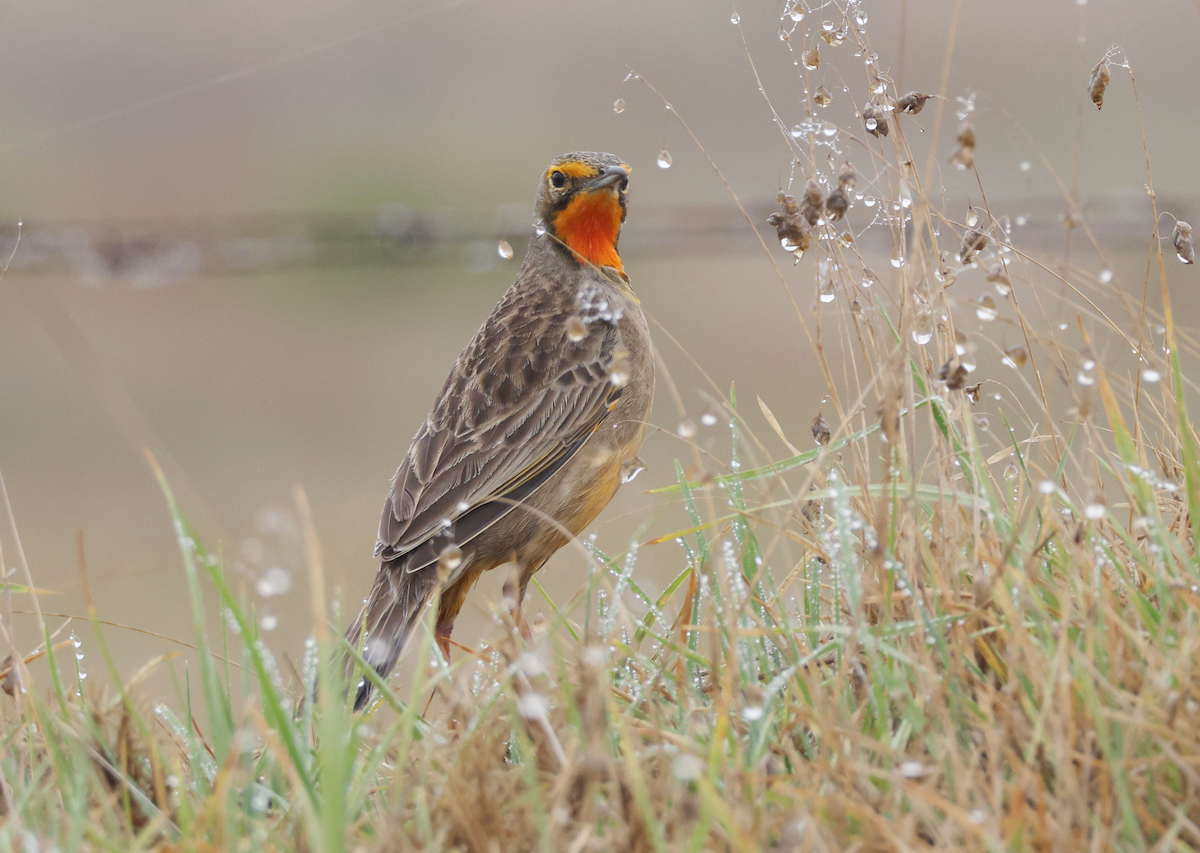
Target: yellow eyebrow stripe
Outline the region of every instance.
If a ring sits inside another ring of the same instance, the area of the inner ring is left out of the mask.
[[[555,171],[560,171],[569,178],[575,178],[592,177],[598,175],[598,170],[593,166],[581,161],[569,161],[554,166],[549,169],[546,174],[548,175]]]

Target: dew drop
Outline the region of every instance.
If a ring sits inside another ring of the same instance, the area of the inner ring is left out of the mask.
[[[272,566],[266,570],[262,576],[256,581],[255,587],[258,594],[262,597],[270,597],[282,595],[288,592],[292,585],[292,579],[290,573],[284,568],[277,566]]]
[[[1019,165],[1020,171],[1024,172],[1028,172],[1032,169],[1032,165],[1030,161],[1022,161]]]
[[[614,101],[613,105],[613,109],[614,113],[619,114],[624,111],[626,106],[625,102],[623,98],[619,98]]]
[[[455,543],[451,542],[441,549],[438,559],[439,565],[444,567],[452,571],[458,568],[463,563],[463,553],[460,547]]]
[[[1056,483],[1053,480],[1047,479],[1041,481],[1038,486],[1038,490],[1041,494],[1046,495],[1052,494],[1056,491],[1057,487]]]
[[[498,244],[497,252],[500,258],[507,260],[512,259],[514,255],[514,251],[511,245],[507,240],[501,239]]]
[[[657,162],[658,167],[662,169],[669,169],[672,164],[672,156],[665,146],[664,146],[658,155]]]
[[[898,248],[894,250],[890,260],[891,265],[895,268],[899,268],[903,266],[905,262],[905,258],[901,250]]]
[[[1018,477],[1020,472],[1018,466],[1014,463],[1010,463],[1005,469],[1003,473],[1004,478],[1009,481],[1013,481]]]
[[[803,20],[805,16],[805,13],[803,9],[803,0],[798,0],[789,12],[790,19],[794,22],[799,22]]]
[[[998,315],[995,299],[989,294],[984,294],[979,300],[976,310],[976,315],[980,321],[989,322],[995,320]]]
[[[829,279],[821,282],[818,287],[818,298],[823,303],[829,303],[833,302],[836,296],[833,280]]]
[[[587,326],[579,316],[571,315],[565,322],[566,334],[569,341],[577,343],[583,340],[587,335]]]
[[[921,763],[917,761],[905,761],[899,765],[899,773],[906,778],[917,778],[925,774],[925,770]]]
[[[1100,271],[1098,278],[1101,284],[1105,284],[1109,283],[1113,280],[1114,274],[1112,270],[1107,268]]]
[[[689,440],[695,437],[697,429],[695,424],[690,418],[684,418],[679,423],[677,427],[677,434],[681,439]]]
[[[736,11],[731,14],[730,20],[731,24],[736,25],[740,24],[740,16]]]
[[[1142,381],[1148,384],[1157,384],[1161,379],[1161,374],[1157,371],[1151,368],[1144,368],[1141,373],[1141,377]]]
[[[621,467],[621,479],[622,483],[627,483],[631,482],[641,473],[646,469],[645,463],[638,457],[634,456],[624,461]]]
[[[916,344],[924,346],[930,342],[934,334],[935,324],[934,318],[932,312],[927,309],[918,312],[915,317],[911,334],[912,339]]]
[[[1086,518],[1093,521],[1103,519],[1107,513],[1107,507],[1100,503],[1096,502],[1088,503],[1084,508],[1084,514]]]
[[[717,417],[710,412],[706,412],[701,415],[700,421],[703,426],[714,426],[717,422]]]
[[[749,722],[754,722],[763,718],[764,714],[764,710],[762,706],[756,705],[745,706],[742,713],[743,719]]]
[[[978,224],[980,218],[978,212],[973,207],[968,209],[965,221],[968,227],[973,228]]]
[[[278,625],[278,620],[276,616],[272,614],[263,614],[260,619],[260,627],[265,632],[273,631]]]

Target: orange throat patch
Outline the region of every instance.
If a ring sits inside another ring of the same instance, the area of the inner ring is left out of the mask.
[[[606,188],[590,192],[580,192],[554,219],[554,229],[557,237],[583,262],[595,265],[612,267],[624,274],[623,267],[616,247],[621,225],[621,206],[616,192]]]

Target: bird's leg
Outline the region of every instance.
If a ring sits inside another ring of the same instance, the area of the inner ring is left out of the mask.
[[[440,620],[435,627],[435,639],[445,661],[448,665],[450,661],[450,637],[453,626],[453,622],[443,623]]]

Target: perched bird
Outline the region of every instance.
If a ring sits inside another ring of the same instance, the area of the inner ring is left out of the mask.
[[[483,572],[505,564],[515,564],[514,617],[528,639],[521,606],[529,580],[558,549],[587,526],[609,502],[622,482],[642,467],[637,459],[654,390],[654,366],[647,324],[616,249],[626,214],[629,168],[612,154],[583,152],[555,158],[541,177],[535,204],[537,226],[516,279],[461,354],[393,479],[383,510],[375,554],[382,559],[373,588],[348,636],[382,677],[388,675],[436,587],[441,593],[434,636],[448,660],[450,632],[467,594]],[[362,708],[371,696],[371,683],[364,678],[357,687],[355,710]]]

